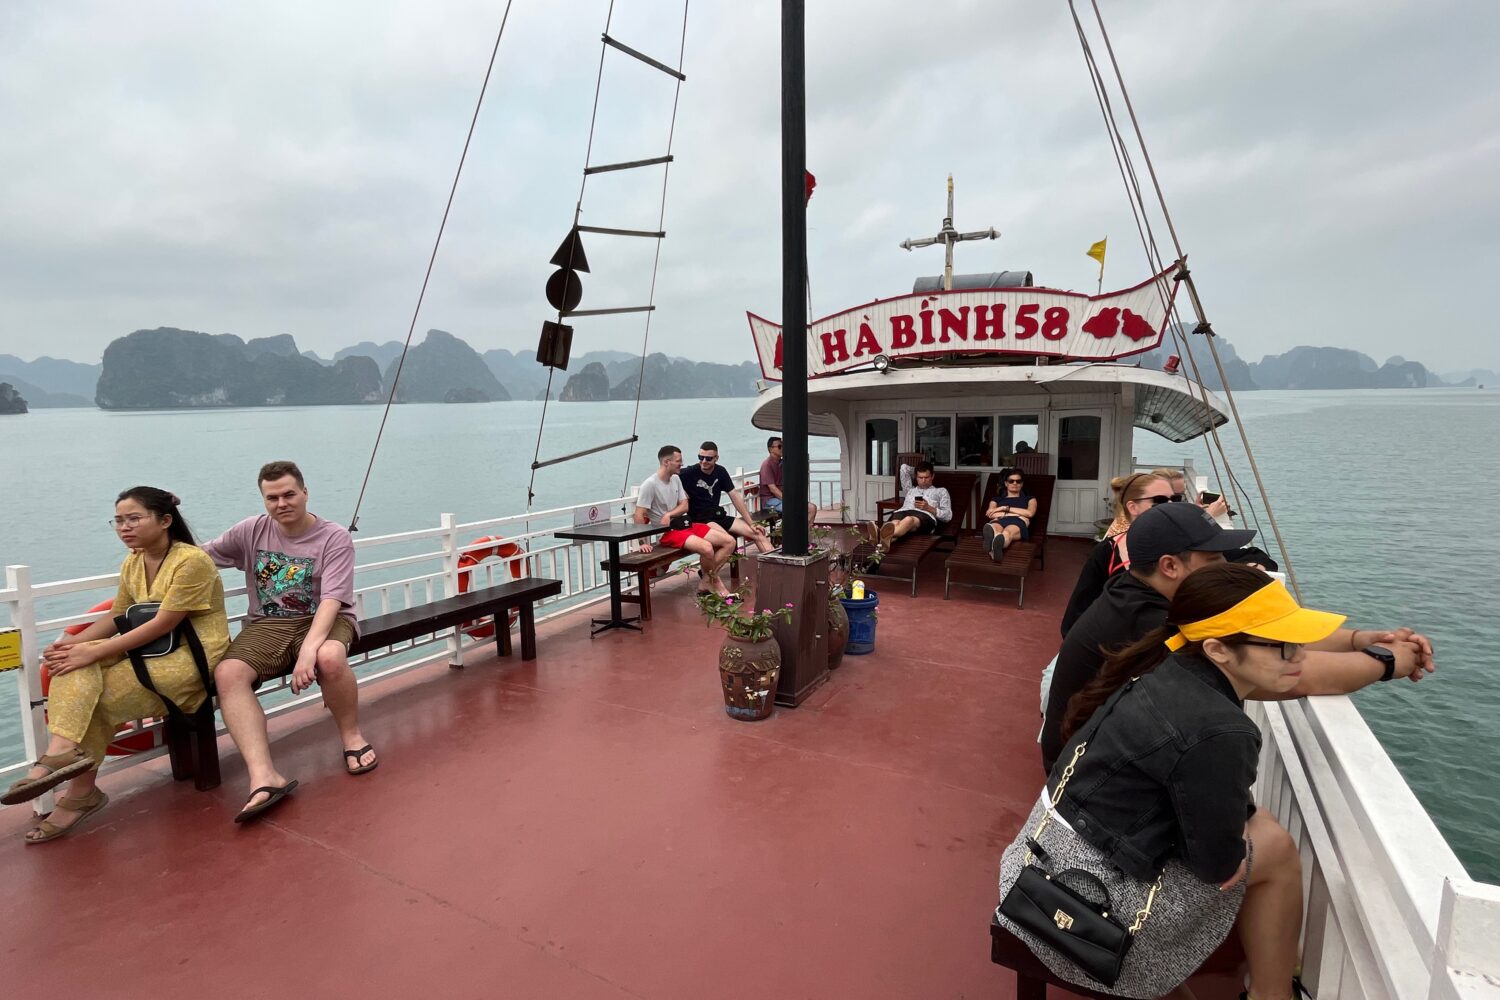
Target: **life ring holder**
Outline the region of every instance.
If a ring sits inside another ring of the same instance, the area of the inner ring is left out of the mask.
[[[525,575],[524,558],[526,551],[520,544],[508,541],[499,536],[483,536],[468,543],[458,562],[458,589],[460,594],[469,592],[474,571],[486,558],[497,558],[507,560],[511,580],[519,580]],[[481,621],[466,623],[460,627],[464,635],[477,639],[486,639],[495,636],[494,620],[489,619]],[[509,626],[514,626],[519,616],[519,610],[513,607],[509,612]],[[484,543],[492,543],[488,548],[471,548]]]
[[[165,745],[162,727],[143,731],[135,730],[128,722],[117,727],[117,737],[106,746],[107,756],[128,756],[135,753],[150,750]],[[44,663],[41,670],[41,693],[45,697],[50,693],[50,674]],[[76,635],[87,629],[92,622],[85,622],[69,626],[63,630],[65,634]],[[89,609],[89,615],[112,609],[113,598],[101,602]],[[148,723],[163,721],[149,718],[140,721]]]

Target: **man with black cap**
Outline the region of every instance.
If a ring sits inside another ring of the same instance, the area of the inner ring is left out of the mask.
[[[1061,729],[1069,700],[1092,680],[1102,666],[1106,650],[1120,649],[1165,623],[1170,604],[1183,580],[1198,568],[1225,561],[1225,554],[1248,546],[1256,531],[1221,528],[1202,508],[1186,503],[1160,504],[1138,516],[1128,530],[1131,567],[1110,579],[1100,597],[1077,619],[1064,640],[1047,697],[1041,739],[1043,764],[1049,774],[1064,746]],[[1348,693],[1375,682],[1398,676],[1417,680],[1434,669],[1430,641],[1408,628],[1389,630],[1340,630],[1308,648],[1301,680],[1289,693],[1266,693],[1265,698],[1294,698],[1308,695]]]

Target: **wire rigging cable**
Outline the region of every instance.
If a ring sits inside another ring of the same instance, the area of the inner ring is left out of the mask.
[[[490,80],[513,1],[507,0],[498,29],[450,189],[400,356],[398,360],[371,454],[349,526],[351,532],[357,531],[359,513],[394,399],[405,358],[408,352],[445,230]]]
[[[1193,332],[1204,334],[1268,519],[1293,591],[1301,596],[1286,544],[1276,521],[1268,495],[1216,345],[1182,247],[1109,38],[1096,0],[1090,0],[1120,93],[1130,117],[1132,128],[1177,256],[1177,280],[1185,285],[1199,322]],[[1121,174],[1148,258],[1158,274],[1162,269],[1162,258],[1150,225],[1138,177],[1108,97],[1107,89],[1076,11],[1074,0],[1069,0],[1069,7]],[[1194,352],[1181,335],[1180,317],[1172,329],[1173,338],[1193,370],[1193,379],[1201,393],[1205,411],[1211,413]],[[1234,495],[1239,499],[1239,485],[1230,468],[1229,458],[1210,416],[1206,418],[1207,429],[1225,466]],[[1219,480],[1221,493],[1229,496],[1211,450],[1208,455]],[[1168,298],[1171,316],[1177,317],[1176,305]],[[1241,506],[1253,508],[1240,499]]]

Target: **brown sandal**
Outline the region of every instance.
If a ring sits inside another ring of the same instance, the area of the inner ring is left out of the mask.
[[[58,797],[57,808],[79,813],[78,817],[66,826],[59,826],[44,818],[23,838],[27,844],[38,844],[63,837],[71,833],[89,817],[103,808],[109,801],[108,796],[96,787],[91,794],[83,797],[66,796]]]
[[[45,769],[49,772],[37,778],[23,778],[13,783],[0,798],[0,804],[11,805],[29,801],[45,793],[60,784],[93,769],[97,766],[80,748],[75,747],[71,750],[53,755],[43,755],[34,764]]]

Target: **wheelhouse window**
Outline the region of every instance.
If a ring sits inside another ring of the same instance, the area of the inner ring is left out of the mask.
[[[1038,450],[1040,420],[1037,415],[1002,415],[997,418],[996,440],[1000,457],[999,463],[1002,467],[1015,465],[1015,455],[1030,453]]]
[[[963,415],[956,418],[957,458],[956,465],[960,468],[986,468],[994,465],[994,418],[990,416],[975,416]]]
[[[895,462],[897,450],[898,420],[889,418],[872,418],[865,421],[866,460],[865,471],[868,476],[892,476],[896,475]]]
[[[951,468],[953,455],[953,418],[949,416],[918,416],[915,420],[915,450],[923,454],[934,466]]]
[[[1102,420],[1099,416],[1085,415],[1066,417],[1059,420],[1057,458],[1058,480],[1095,480],[1099,478]]]

